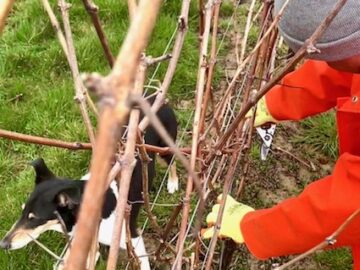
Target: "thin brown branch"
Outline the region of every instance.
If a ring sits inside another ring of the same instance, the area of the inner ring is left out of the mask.
[[[153,214],[151,210],[150,203],[149,192],[148,181],[149,183],[148,172],[148,164],[150,161],[150,159],[144,147],[142,146],[143,147],[139,147],[140,158],[142,165],[142,188],[143,192],[144,208],[150,221],[150,223],[153,228],[159,236],[163,233],[159,225],[156,220],[156,218]]]
[[[129,122],[127,132],[127,136],[124,154],[121,158],[121,177],[119,185],[119,195],[117,203],[114,228],[107,267],[108,270],[112,269],[116,269],[119,245],[121,238],[121,233],[123,221],[131,179],[136,162],[135,155],[135,147],[137,139],[138,126],[140,118],[140,110],[133,108],[130,113]],[[143,57],[138,67],[134,85],[133,93],[137,95],[142,95],[145,78],[146,66],[144,63],[145,59]],[[128,185],[124,185],[124,183],[128,183]]]
[[[68,245],[70,242],[70,237],[64,221],[59,212],[56,210],[54,213],[56,216],[61,226],[61,228],[67,243]]]
[[[164,79],[158,94],[152,106],[152,112],[156,113],[163,103],[165,99],[166,94],[168,90],[175,72],[176,68],[181,52],[184,42],[186,34],[188,27],[188,19],[190,4],[190,0],[183,0],[182,5],[181,12],[178,23],[178,30],[173,49],[172,54],[171,52],[172,57],[169,63],[168,68],[164,77]],[[149,124],[149,120],[148,117],[144,117],[141,121],[139,125],[139,129],[143,132]]]
[[[241,51],[240,55],[239,62],[242,62],[245,56],[246,46],[248,38],[249,33],[251,28],[251,22],[253,13],[255,6],[256,0],[252,0],[249,10],[246,23],[244,34],[244,36],[241,43]]]
[[[4,0],[0,1],[0,34],[1,34],[4,28],[6,21],[6,20],[11,9],[15,1],[16,0]]]
[[[154,58],[150,57],[146,57],[146,65],[149,66],[156,64],[160,62],[168,60],[172,58],[172,55],[170,54],[167,54],[163,55],[159,57]]]
[[[139,96],[130,96],[130,100],[135,103],[138,104],[144,113],[149,119],[152,125],[156,130],[164,142],[170,147],[171,151],[180,161],[187,171],[190,176],[194,179],[195,188],[199,195],[200,200],[203,204],[203,195],[200,182],[197,176],[193,170],[192,170],[188,161],[186,158],[169,135],[165,128],[162,124],[158,118],[156,114],[153,113],[149,104],[143,97]]]
[[[50,5],[48,0],[42,0],[43,7],[44,7],[49,17],[51,23],[55,31],[62,48],[65,55],[67,59],[69,59],[69,55],[66,41],[60,25]]]
[[[359,216],[360,212],[360,208],[359,208],[350,215],[339,227],[335,232],[328,237],[322,242],[321,243],[302,254],[296,257],[290,261],[286,263],[281,266],[275,268],[274,270],[282,270],[290,266],[308,256],[318,250],[323,249],[328,246],[334,245],[336,242],[337,237],[341,234],[344,230],[355,218]]]
[[[133,267],[133,269],[140,269],[140,261],[137,255],[134,250],[131,239],[130,222],[130,209],[129,211],[125,211],[125,221],[126,227],[125,225],[126,231],[126,249],[128,253],[129,262]]]
[[[195,171],[196,164],[199,153],[199,144],[200,126],[199,124],[201,113],[206,76],[208,45],[210,34],[211,21],[214,5],[214,0],[209,0],[206,5],[205,16],[205,22],[204,31],[202,35],[199,64],[199,69],[196,89],[195,104],[195,111],[193,123],[192,142],[190,162],[190,170]],[[190,210],[190,198],[193,188],[194,178],[189,174],[187,181],[186,191],[184,199],[184,203],[182,219],[177,244],[177,248],[178,254],[172,269],[181,270],[185,240],[185,236],[188,223],[188,218]]]
[[[275,144],[272,144],[275,149],[288,155],[305,166],[311,170],[314,171],[316,171],[316,167],[311,163],[307,163],[306,161],[302,159],[290,152],[282,148]]]
[[[181,202],[179,205],[177,205],[170,218],[168,223],[167,223],[163,233],[162,232],[161,239],[161,243],[156,252],[155,253],[156,258],[160,260],[161,260],[160,256],[161,252],[164,248],[166,245],[166,240],[170,231],[174,225],[175,222],[183,206]],[[176,252],[175,253],[176,255]]]
[[[83,3],[92,21],[98,36],[103,49],[105,55],[110,67],[112,67],[114,63],[114,57],[109,46],[109,44],[102,27],[98,13],[99,8],[91,1],[93,0],[82,0]]]
[[[207,109],[208,104],[211,93],[212,82],[214,73],[215,65],[217,61],[216,58],[217,46],[216,46],[218,30],[218,25],[220,9],[220,2],[216,2],[214,9],[213,24],[212,29],[211,48],[209,64],[207,72],[206,85],[205,90],[204,101],[203,101],[201,114],[199,122],[200,123],[200,127],[199,128],[201,133],[203,132],[205,123],[205,120]]]
[[[137,6],[136,0],[128,0],[128,6],[129,16],[130,20],[134,20],[132,19],[134,18]]]
[[[6,130],[0,129],[0,137],[2,138],[6,138],[12,140],[20,141],[28,143],[43,145],[51,146],[55,147],[64,148],[72,150],[85,150],[92,149],[92,147],[90,143],[77,142],[67,142],[55,139],[51,139],[42,137],[23,134]]]
[[[95,145],[95,136],[92,124],[90,118],[88,114],[86,102],[84,94],[84,86],[81,79],[80,74],[78,67],[76,55],[72,35],[70,23],[69,18],[69,13],[68,11],[71,5],[70,5],[64,0],[60,0],[58,2],[61,12],[63,21],[66,40],[68,52],[68,59],[74,82],[76,95],[75,99],[79,104],[80,109],[87,131],[90,141],[93,146]]]
[[[49,0],[42,0],[43,5],[50,19],[50,21],[56,33],[61,46],[68,62],[70,66],[71,59],[69,57],[67,42],[61,29],[61,27],[48,1]],[[90,107],[96,116],[98,117],[98,112],[96,107],[94,103],[84,86],[82,84],[82,87],[84,94]]]
[[[210,245],[207,252],[208,256],[206,262],[205,268],[206,270],[210,270],[211,268],[216,245],[218,238],[220,229],[226,201],[226,198],[230,191],[234,178],[234,174],[238,163],[241,157],[240,153],[241,151],[239,148],[239,151],[233,154],[230,162],[229,169],[225,177],[224,184],[223,192],[222,195],[222,199],[220,203],[220,206],[216,222],[214,226],[215,229],[214,234],[211,240]]]
[[[97,223],[100,217],[100,212],[107,187],[107,178],[110,167],[110,161],[113,155],[116,145],[117,137],[120,127],[125,120],[129,112],[126,102],[128,95],[132,88],[141,52],[145,49],[156,20],[157,14],[162,0],[152,0],[154,1],[141,0],[134,19],[131,23],[129,31],[122,46],[120,53],[114,65],[113,70],[109,76],[103,79],[98,76],[89,77],[88,83],[94,82],[93,89],[96,89],[98,93],[104,93],[100,101],[103,106],[99,122],[99,131],[97,137],[97,145],[92,158],[90,173],[91,171],[91,176],[84,193],[83,199],[75,234],[76,235],[67,264],[68,270],[80,270],[85,269],[86,259]],[[125,207],[128,194],[129,181],[121,181],[121,194],[119,194],[119,200]],[[122,220],[121,215],[123,216],[125,210],[118,212],[118,220]]]

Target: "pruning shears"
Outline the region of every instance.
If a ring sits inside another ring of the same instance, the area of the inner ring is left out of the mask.
[[[263,142],[261,148],[260,152],[261,160],[266,160],[268,154],[270,150],[271,144],[273,140],[273,137],[275,132],[276,124],[270,123],[268,123],[261,126],[256,128],[256,129],[258,133],[262,139]]]

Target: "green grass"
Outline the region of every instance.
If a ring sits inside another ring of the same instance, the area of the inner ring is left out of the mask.
[[[352,258],[350,249],[342,248],[341,249],[331,250],[329,250],[325,252],[320,252],[315,254],[314,257],[315,261],[318,263],[319,267],[327,267],[332,270],[348,270],[352,269]]]
[[[314,117],[309,118],[301,122],[302,131],[299,135],[294,138],[294,142],[297,143],[305,144],[313,149],[313,150],[318,152],[335,160],[338,155],[338,151],[337,132],[336,125],[335,116],[333,111]]]
[[[89,141],[86,132],[78,106],[73,100],[74,92],[72,77],[66,60],[48,18],[39,1],[35,0],[21,0],[16,3],[5,31],[0,40],[0,128],[23,133],[71,141]],[[41,156],[58,175],[78,178],[87,171],[91,154],[89,151],[72,151],[28,144],[0,139],[0,214],[1,218],[0,237],[2,237],[20,215],[21,205],[33,189],[34,173],[28,163],[32,160]],[[82,72],[98,72],[105,75],[110,71],[99,42],[89,18],[80,1],[71,1],[70,17],[79,66]],[[196,80],[196,72],[198,64],[198,49],[196,9],[193,1],[190,16],[190,25],[182,54],[187,56],[181,58],[173,82],[169,91],[170,100],[176,107],[177,101],[193,98]],[[128,27],[128,14],[126,1],[100,0],[95,2],[100,8],[100,16],[113,53],[117,54]],[[147,53],[155,57],[162,55],[165,48],[176,27],[181,5],[181,1],[164,1]],[[34,244],[29,244],[26,248],[9,252],[0,251],[0,269],[51,269],[54,260]],[[64,244],[63,237],[56,233],[45,233],[40,240],[58,254]],[[168,64],[162,63],[155,79],[162,80]],[[183,124],[189,114],[186,110],[179,110],[177,113]],[[148,78],[152,75],[153,68],[148,71]],[[13,98],[20,94],[22,98],[14,100]],[[103,261],[98,268],[105,269]],[[56,10],[56,1],[52,1],[52,5]],[[174,201],[179,199],[174,196]],[[163,175],[159,173],[159,179]]]

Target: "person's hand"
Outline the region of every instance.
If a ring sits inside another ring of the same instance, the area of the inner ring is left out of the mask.
[[[240,223],[244,216],[249,212],[254,211],[254,209],[244,204],[238,202],[233,198],[229,195],[227,195],[226,200],[222,221],[220,228],[219,235],[220,238],[229,238],[233,239],[237,243],[242,243],[244,242],[242,234],[240,228]],[[214,205],[211,212],[207,215],[206,220],[208,228],[202,229],[201,234],[204,239],[207,239],[212,237],[214,233],[214,228],[220,207],[220,202],[223,195],[219,195],[217,199],[218,204]]]
[[[265,96],[264,96],[258,101],[257,106],[255,118],[254,125],[256,127],[258,127],[268,123],[278,123],[278,122],[270,113],[267,107],[265,99]],[[245,117],[248,118],[252,117],[253,113],[253,110],[250,110],[246,115]]]

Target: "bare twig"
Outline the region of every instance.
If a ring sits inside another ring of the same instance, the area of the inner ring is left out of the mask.
[[[282,148],[277,145],[273,144],[273,147],[275,147],[275,149],[288,155],[302,164],[308,168],[313,171],[316,171],[316,167],[313,167],[315,166],[311,163],[308,163],[304,160],[300,158],[292,153]]]
[[[199,122],[200,126],[199,128],[201,133],[203,132],[205,123],[205,118],[207,110],[208,102],[210,97],[213,77],[216,62],[217,62],[216,56],[217,49],[216,45],[218,30],[218,25],[220,9],[220,1],[215,4],[214,11],[212,33],[210,58],[207,73],[205,92],[204,99],[202,106],[202,109],[200,118]]]
[[[128,253],[128,257],[130,261],[130,262],[134,267],[134,269],[140,269],[140,262],[138,257],[134,250],[131,239],[130,222],[130,211],[125,211],[125,221],[126,227],[125,225],[126,231],[126,249]]]
[[[136,0],[128,0],[128,7],[130,20],[134,20],[132,19],[134,18],[137,6]]]
[[[54,212],[60,224],[65,238],[67,243],[70,243],[70,239],[67,228],[66,227],[65,223],[63,219],[57,210]]]
[[[191,168],[189,163],[185,156],[182,153],[175,143],[168,134],[166,130],[158,118],[151,110],[151,108],[147,101],[141,96],[130,96],[131,101],[138,104],[150,121],[153,126],[157,131],[159,135],[166,144],[170,147],[171,151],[180,161],[187,171],[189,175],[193,178],[195,187],[199,195],[200,200],[203,204],[203,195],[201,187],[199,180],[197,176]]]
[[[150,57],[146,57],[146,62],[147,66],[153,65],[163,61],[165,61],[172,58],[171,54],[166,54],[164,55],[163,55],[159,57],[154,58]]]
[[[72,61],[69,56],[67,43],[58,21],[48,1],[49,0],[42,0],[43,5],[50,19],[50,21],[56,33],[61,46],[66,57],[70,67],[71,67],[71,61]],[[90,107],[93,111],[96,116],[98,116],[98,112],[96,107],[90,96],[88,94],[84,86],[82,84],[82,88],[87,100]],[[79,75],[74,74],[77,76]]]
[[[168,68],[164,77],[164,79],[158,94],[152,106],[152,112],[156,113],[157,111],[162,105],[165,99],[166,94],[175,73],[176,68],[180,55],[184,42],[186,33],[188,28],[188,17],[190,4],[190,0],[183,0],[182,5],[181,12],[178,23],[178,30],[173,50],[171,54],[172,58],[169,62]],[[139,129],[144,132],[149,123],[148,117],[144,117],[141,121],[139,125]]]
[[[220,206],[216,222],[214,226],[215,229],[214,234],[211,240],[210,245],[207,252],[208,256],[209,257],[205,258],[206,264],[205,269],[207,270],[211,269],[212,262],[215,249],[220,229],[220,224],[221,224],[227,196],[229,194],[232,184],[234,177],[233,178],[238,163],[241,156],[240,154],[239,156],[240,151],[233,153],[230,163],[229,169],[225,178],[224,185],[221,202],[220,201]],[[201,268],[204,269],[204,266]]]
[[[35,243],[44,250],[50,255],[58,261],[62,261],[63,259],[57,255],[48,248],[43,244],[29,234],[28,235],[32,240]]]
[[[65,0],[59,0],[59,5],[61,12],[63,20],[66,40],[68,52],[68,60],[72,73],[74,81],[76,94],[75,99],[79,104],[81,113],[87,130],[90,141],[93,146],[95,145],[95,136],[94,132],[89,115],[88,114],[86,102],[84,94],[84,86],[80,77],[75,50],[73,42],[68,10],[69,10],[70,6]]]
[[[148,164],[150,161],[150,159],[146,152],[145,148],[142,146],[143,147],[139,147],[140,157],[140,158],[142,165],[142,186],[144,203],[144,207],[148,217],[150,221],[150,223],[153,228],[157,233],[160,236],[162,233],[161,229],[159,225],[156,220],[156,219],[151,210],[150,204],[148,181],[149,181],[148,174]]]
[[[0,137],[5,138],[12,140],[22,141],[23,142],[37,144],[50,146],[69,149],[72,150],[87,150],[92,148],[91,144],[89,143],[77,142],[70,143],[72,142],[67,142],[55,139],[51,139],[42,137],[23,134],[6,130],[0,129]]]
[[[114,63],[114,57],[109,46],[108,41],[103,30],[98,13],[99,8],[91,1],[93,0],[82,0],[83,3],[92,21],[98,36],[103,49],[105,55],[110,67],[112,67]]]
[[[244,35],[241,45],[241,51],[240,55],[239,62],[242,62],[244,58],[246,49],[246,46],[248,38],[249,33],[251,28],[251,24],[252,16],[255,6],[256,0],[252,0],[249,10],[247,18],[247,20]]]
[[[1,34],[4,28],[7,17],[15,1],[16,0],[2,0],[0,3],[0,34]]]
[[[104,194],[107,187],[107,177],[110,167],[110,161],[114,151],[119,128],[124,121],[129,111],[126,102],[128,94],[131,90],[138,65],[141,52],[143,51],[148,41],[151,32],[154,26],[158,11],[162,0],[155,0],[151,1],[142,0],[139,4],[136,15],[130,26],[128,34],[123,44],[119,55],[114,65],[112,73],[107,77],[103,79],[94,75],[87,80],[89,84],[93,82],[93,89],[96,89],[99,94],[102,93],[102,98],[101,103],[103,107],[99,122],[99,130],[97,138],[97,145],[92,159],[90,172],[91,176],[84,193],[83,199],[76,230],[76,235],[68,262],[68,270],[75,270],[85,269],[86,257],[90,247],[91,240],[96,228],[96,224],[99,219]],[[121,193],[118,202],[121,201],[121,206],[125,207],[127,199],[127,192],[129,188],[129,181],[121,181]],[[123,220],[124,209],[118,215],[118,221]]]
[[[182,208],[182,203],[181,203],[177,205],[170,218],[168,223],[167,223],[163,233],[162,232],[161,239],[161,243],[156,252],[155,253],[156,258],[160,260],[160,256],[161,252],[166,245],[166,240],[171,229],[174,225],[174,223]],[[175,253],[176,255],[176,252]]]
[[[199,151],[198,147],[200,130],[199,122],[200,120],[205,83],[206,69],[206,59],[208,48],[208,44],[210,33],[211,20],[213,9],[214,4],[214,0],[209,0],[206,5],[205,18],[205,24],[204,31],[202,37],[199,64],[199,70],[197,84],[196,88],[195,107],[194,121],[192,137],[192,145],[190,163],[190,168],[193,172],[196,166],[197,156]],[[183,201],[184,201],[183,213],[179,235],[177,243],[177,248],[178,254],[172,269],[180,270],[181,269],[184,246],[185,235],[188,222],[188,218],[190,210],[190,197],[192,192],[194,179],[190,174],[188,177],[185,196]]]
[[[123,183],[126,182],[130,183],[132,174],[136,163],[135,154],[135,148],[137,137],[137,128],[140,118],[140,110],[133,108],[130,113],[130,117],[127,132],[127,137],[124,154],[121,159],[121,179],[119,185],[119,195],[116,210],[116,217],[115,221],[114,228],[107,267],[107,269],[116,269],[117,260],[119,245],[121,238],[121,233],[124,214],[128,196],[129,189],[129,185],[123,189]],[[145,79],[146,66],[144,63],[145,59],[142,59],[138,69],[133,90],[134,94],[141,95],[143,90],[143,87]]]
[[[69,59],[69,55],[66,41],[60,25],[50,5],[48,0],[42,0],[42,3],[45,9],[48,14],[50,21],[55,31],[62,48],[67,59]]]

